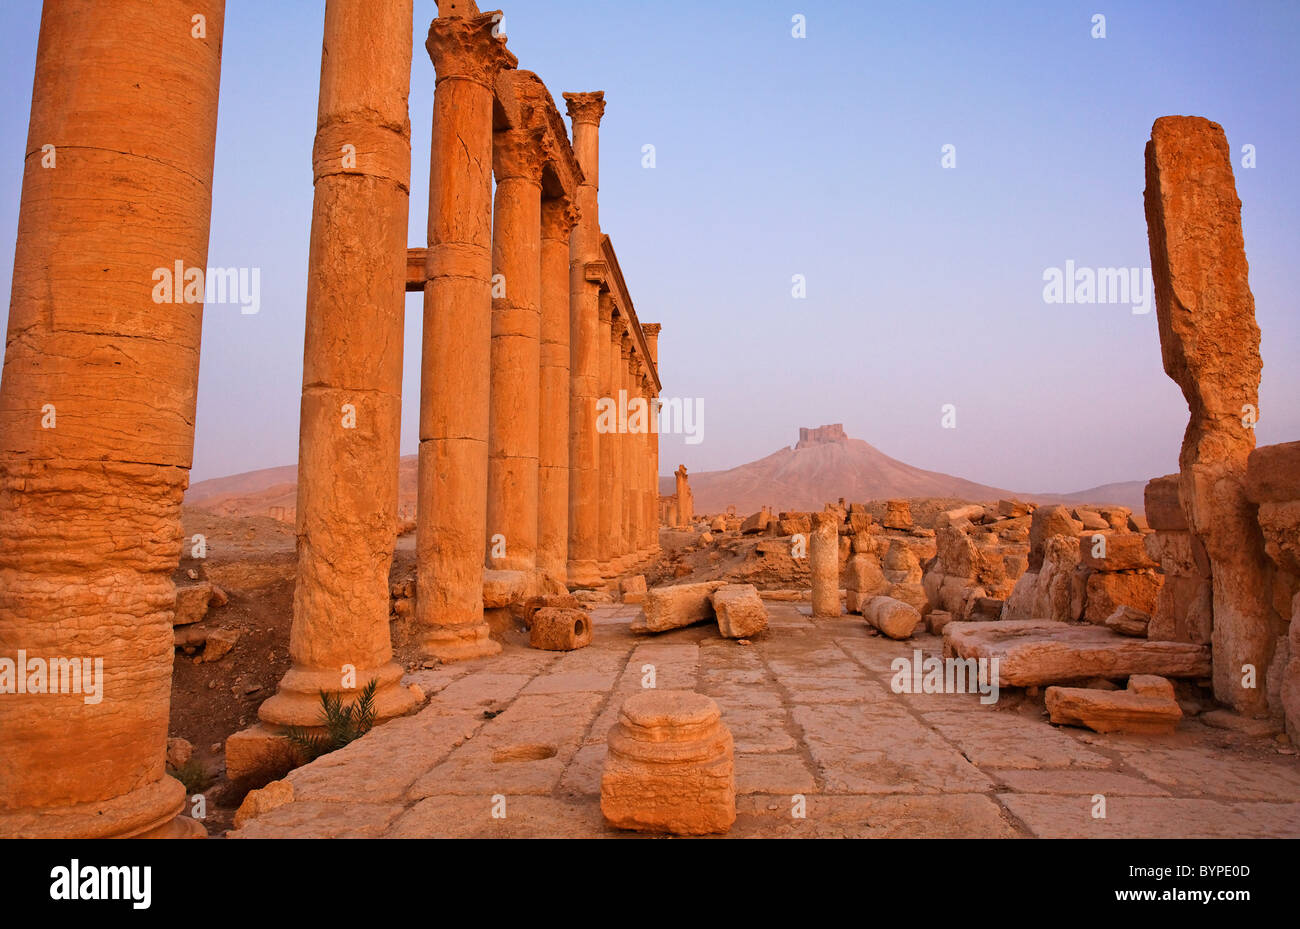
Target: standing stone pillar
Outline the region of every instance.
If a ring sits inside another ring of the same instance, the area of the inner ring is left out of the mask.
[[[183,816],[185,787],[164,773],[173,651],[174,571],[181,551],[181,502],[191,463],[224,16],[223,0],[123,0],[110,4],[46,0],[41,20],[19,214],[6,352],[0,386],[0,654],[24,680],[23,692],[0,693],[0,837],[201,836],[203,828]],[[36,674],[34,662],[49,663],[50,676]]]
[[[540,397],[538,494],[537,567],[544,588],[557,593],[566,590],[569,535],[570,428],[570,309],[569,276],[570,235],[578,218],[577,208],[571,197],[546,199],[542,203],[540,365],[539,390]]]
[[[693,498],[688,481],[688,473],[685,465],[680,465],[675,473],[677,505],[677,520],[676,525],[680,528],[690,528],[693,521]]]
[[[615,432],[610,427],[611,417],[607,411],[603,416],[597,415],[598,454],[599,466],[598,478],[599,486],[597,535],[598,539],[599,565],[602,574],[608,574],[609,563],[612,557],[611,512],[613,485],[613,461]],[[608,291],[601,291],[598,304],[599,333],[600,341],[599,376],[597,398],[604,401],[600,409],[608,410],[611,380],[613,368],[611,361],[611,346],[613,338],[613,299]]]
[[[656,434],[653,430],[653,415],[654,405],[653,384],[648,369],[643,369],[641,376],[641,396],[644,400],[646,413],[646,427],[641,436],[641,532],[639,543],[640,550],[647,555],[652,554],[655,548],[657,513],[657,496],[655,488],[657,477],[654,472],[654,446]]]
[[[321,691],[341,693],[347,703],[373,678],[379,682],[375,700],[379,719],[405,713],[417,698],[399,685],[403,669],[391,660],[389,575],[396,536],[410,154],[410,134],[407,105],[411,59],[412,0],[369,5],[365,0],[330,0],[326,3],[317,130],[313,154],[315,189],[309,258],[297,500],[298,568],[290,642],[291,665],[276,694],[259,707],[259,719],[275,725],[318,726]]]
[[[618,402],[625,366],[623,344],[626,319],[621,313],[613,317],[607,350],[608,354],[606,385],[604,394],[611,402],[612,416],[608,418],[608,432],[602,436],[602,495],[601,499],[602,525],[605,535],[605,574],[610,575],[619,573],[621,567],[623,503],[621,488],[621,474],[624,442],[618,419]]]
[[[602,322],[598,284],[586,279],[586,265],[600,257],[600,235],[598,212],[599,127],[605,105],[602,92],[564,94],[572,124],[573,150],[584,176],[576,194],[579,219],[570,239],[570,329],[571,345],[569,444],[570,452],[568,583],[573,586],[594,587],[600,583],[600,462],[599,455],[600,437],[596,431],[596,404],[600,394],[600,373],[606,342],[602,340],[602,328],[608,325],[608,316]]]
[[[647,533],[650,550],[656,553],[659,549],[659,468],[658,393],[655,389],[653,377],[647,377],[647,396],[650,401],[649,432],[648,436],[649,450],[649,486],[651,497],[647,507]],[[642,329],[646,338],[650,361],[657,373],[658,367],[658,338],[662,328],[661,324],[654,323],[646,324],[642,323]]]
[[[426,268],[418,478],[416,619],[424,652],[448,662],[500,652],[483,619],[483,579],[486,526],[492,301],[492,172],[494,81],[500,69],[516,64],[503,39],[494,35],[494,15],[479,15],[470,3],[462,15],[440,16],[432,22],[426,46],[437,72],[433,115],[428,246]],[[444,9],[464,6],[444,0]]]
[[[1213,679],[1216,698],[1243,713],[1261,713],[1267,710],[1266,674],[1276,639],[1271,627],[1270,578],[1263,537],[1245,486],[1247,460],[1254,445],[1261,363],[1253,296],[1249,288],[1240,213],[1226,137],[1220,125],[1198,117],[1162,117],[1155,122],[1147,149],[1145,203],[1164,371],[1181,387],[1191,412],[1180,455],[1180,499],[1191,532],[1202,542],[1211,562]]]
[[[623,479],[624,508],[623,545],[624,555],[629,563],[633,562],[640,547],[638,534],[640,530],[640,503],[639,478],[641,435],[639,431],[633,431],[630,411],[629,424],[623,439],[624,446]],[[632,341],[629,337],[627,347],[627,360],[624,370],[624,387],[627,405],[632,409],[632,401],[639,397],[639,361],[632,348]]]
[[[841,615],[841,603],[839,595],[839,553],[838,514],[825,512],[815,512],[811,514],[812,529],[809,547],[809,556],[812,585],[812,615],[819,617],[836,617]]]
[[[538,486],[541,266],[541,178],[547,156],[544,129],[524,129],[496,133],[493,156],[497,183],[493,232],[493,266],[496,274],[492,314],[491,386],[487,504],[487,568],[520,572],[530,578],[524,588],[531,590],[535,580],[538,524]]]

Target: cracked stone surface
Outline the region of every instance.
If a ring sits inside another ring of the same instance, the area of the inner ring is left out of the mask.
[[[594,643],[577,653],[544,653],[508,644],[500,655],[407,675],[433,696],[418,713],[383,724],[352,745],[291,773],[295,799],[256,818],[230,837],[632,837],[606,825],[598,802],[606,739],[622,701],[652,681],[657,688],[690,688],[714,698],[734,736],[737,818],[729,837],[1164,837],[1243,836],[1300,837],[1300,758],[1282,754],[1275,740],[1210,728],[1190,717],[1168,736],[1107,736],[1048,723],[1041,699],[1005,687],[997,704],[982,705],[978,694],[895,694],[890,685],[894,658],[941,655],[942,638],[924,635],[899,643],[874,634],[859,616],[812,620],[808,603],[767,603],[773,624],[748,646],[721,639],[711,624],[646,636],[630,632],[641,608],[613,604],[593,609]],[[1097,796],[1105,797],[1105,817],[1097,816]]]

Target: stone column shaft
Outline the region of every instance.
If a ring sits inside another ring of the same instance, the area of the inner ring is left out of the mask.
[[[541,272],[542,276],[541,321],[538,504],[538,537],[537,568],[546,587],[558,593],[566,587],[569,537],[570,426],[570,309],[569,276],[570,235],[577,219],[577,207],[568,197],[543,200],[542,208]]]
[[[346,703],[373,678],[379,681],[376,700],[380,719],[410,710],[417,698],[399,685],[403,669],[391,660],[389,576],[396,534],[410,155],[410,134],[407,107],[411,59],[412,1],[400,0],[373,5],[364,0],[330,0],[326,3],[317,130],[313,158],[315,189],[309,260],[297,500],[298,569],[290,644],[292,663],[276,694],[259,707],[259,718],[271,724],[317,726],[321,717],[320,691],[341,692]]]
[[[812,583],[812,615],[819,617],[838,617],[842,611],[838,588],[839,580],[839,551],[838,518],[836,513],[819,512],[811,514],[812,530],[808,550]]]
[[[541,177],[546,158],[543,129],[497,132],[494,142],[494,161],[497,180],[493,237],[494,297],[492,307],[491,391],[487,504],[487,568],[523,572],[531,578],[537,569],[538,493],[541,265]]]
[[[640,497],[641,433],[633,430],[632,412],[641,404],[633,405],[632,401],[639,397],[638,360],[634,352],[629,352],[624,379],[629,415],[628,429],[625,438],[624,485],[625,513],[623,539],[624,553],[631,561],[640,549]],[[639,421],[635,425],[639,431]]]
[[[622,499],[619,484],[623,444],[618,429],[618,392],[622,382],[620,371],[622,366],[621,329],[623,324],[621,315],[613,318],[605,350],[607,356],[602,366],[603,379],[602,400],[613,405],[608,408],[613,412],[605,418],[605,432],[601,437],[601,497],[600,502],[602,545],[602,570],[608,576],[617,573],[621,541]]]
[[[651,498],[647,507],[648,518],[647,523],[648,540],[651,551],[659,551],[659,442],[657,406],[658,394],[654,387],[653,379],[648,379],[647,394],[651,402],[649,444],[649,487]],[[645,335],[650,361],[658,371],[658,338],[662,328],[661,324],[653,323],[642,323],[642,330]]]
[[[604,345],[599,307],[599,286],[586,278],[586,265],[600,258],[600,233],[598,217],[599,124],[604,111],[603,92],[564,94],[572,124],[573,150],[585,177],[576,194],[580,216],[570,239],[570,386],[569,448],[570,452],[569,501],[568,584],[589,587],[599,584],[600,537],[599,506],[600,480],[600,437],[596,431],[596,403],[600,393],[600,375]]]
[[[59,691],[0,694],[0,837],[79,837],[201,834],[203,830],[181,814],[186,791],[164,771],[172,678],[174,589],[171,577],[181,552],[181,501],[191,463],[224,16],[223,0],[123,0],[110,4],[46,0],[42,13],[19,215],[6,353],[0,387],[0,657],[16,661],[68,662],[44,684]]]
[[[426,270],[418,478],[416,621],[425,653],[450,661],[497,653],[501,645],[491,640],[483,616],[483,549],[486,527],[491,338],[492,210],[492,166],[494,83],[497,72],[515,61],[500,38],[493,35],[494,17],[488,14],[434,19],[426,45],[437,71],[433,117],[428,248]]]

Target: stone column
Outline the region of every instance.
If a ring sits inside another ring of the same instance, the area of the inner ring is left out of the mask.
[[[809,545],[809,556],[812,585],[812,615],[819,617],[836,617],[841,615],[841,603],[838,590],[839,576],[839,542],[837,513],[815,512],[811,514],[812,530]]]
[[[0,694],[0,837],[201,836],[203,827],[182,816],[186,790],[164,772],[173,651],[174,571],[181,551],[181,502],[191,463],[224,14],[223,0],[123,0],[110,4],[46,0],[41,20],[19,214],[6,352],[0,386],[0,656],[20,666],[27,692]],[[34,661],[50,662],[51,678],[36,678]]]
[[[639,396],[638,381],[639,361],[632,347],[632,339],[628,337],[626,343],[626,362],[623,372],[623,378],[626,402],[629,407],[627,432],[623,437],[624,450],[623,475],[624,517],[622,531],[622,546],[625,559],[630,566],[639,550],[640,508],[639,475],[641,434],[632,430],[631,413],[632,401]]]
[[[542,265],[539,442],[537,567],[544,589],[557,593],[566,590],[569,535],[570,298],[569,291],[570,236],[578,217],[577,206],[570,197],[545,199],[542,203],[541,261]]]
[[[391,660],[389,575],[396,536],[410,154],[410,133],[407,106],[411,60],[412,1],[406,0],[370,5],[364,0],[330,0],[326,3],[317,130],[313,155],[315,190],[309,259],[297,501],[298,569],[290,643],[291,666],[276,693],[259,707],[258,718],[270,724],[318,726],[321,712],[320,692],[340,692],[347,703],[372,679],[378,680],[377,714],[381,719],[407,712],[417,701],[401,684],[402,668]]]
[[[536,570],[538,518],[538,481],[541,267],[541,178],[547,154],[544,148],[545,132],[540,128],[496,132],[493,157],[497,183],[493,231],[494,298],[492,308],[491,392],[487,502],[487,568],[519,572],[528,578],[524,588],[531,591]]]
[[[677,527],[682,528],[690,528],[693,520],[693,501],[688,481],[688,473],[685,465],[680,465],[675,473],[676,483],[677,511]]]
[[[641,376],[641,396],[645,402],[646,418],[646,430],[641,436],[641,535],[639,541],[639,546],[642,552],[649,556],[655,549],[657,514],[657,495],[655,489],[657,477],[654,473],[654,447],[656,435],[653,431],[653,384],[647,369],[643,369]]]
[[[647,532],[649,547],[652,552],[659,551],[659,470],[658,395],[653,378],[647,373],[647,396],[650,402],[651,410],[649,419],[650,431],[648,435],[649,453],[649,486],[651,497],[647,507]],[[662,324],[652,323],[642,323],[642,329],[646,339],[651,364],[657,372],[658,366],[658,338],[662,328]]]
[[[618,402],[625,366],[623,347],[625,320],[622,314],[613,316],[607,350],[608,358],[603,396],[611,400],[613,416],[609,417],[608,432],[602,436],[601,455],[602,468],[601,499],[602,528],[604,532],[604,571],[607,576],[617,574],[621,568],[623,504],[621,485],[621,472],[624,443],[618,420]]]
[[[1257,414],[1261,361],[1240,216],[1227,139],[1220,125],[1198,117],[1163,117],[1155,121],[1147,148],[1145,203],[1164,371],[1180,386],[1191,412],[1180,455],[1180,499],[1191,532],[1203,544],[1210,561],[1213,611],[1212,648],[1215,698],[1246,714],[1267,711],[1266,673],[1274,648],[1269,571],[1255,505],[1246,497],[1245,478],[1248,456],[1255,446],[1254,419]]]
[[[607,575],[612,554],[611,519],[611,499],[613,491],[613,461],[615,433],[611,431],[608,404],[613,366],[611,360],[611,346],[613,342],[613,297],[606,291],[601,291],[598,303],[599,333],[599,374],[597,399],[606,401],[601,408],[607,410],[603,418],[597,414],[596,421],[601,425],[597,428],[599,469],[598,476],[599,485],[597,534],[600,572]]]
[[[467,15],[441,16],[433,21],[426,44],[437,73],[433,116],[429,222],[424,315],[418,479],[416,619],[424,652],[450,662],[499,652],[483,619],[484,543],[486,528],[492,297],[492,168],[494,83],[497,72],[516,63],[494,31],[493,15],[477,15],[470,3]],[[464,5],[444,0],[445,9]]]
[[[571,586],[594,587],[600,582],[599,463],[600,436],[596,433],[596,403],[600,393],[600,370],[603,354],[602,325],[599,308],[599,285],[586,279],[586,263],[598,260],[600,253],[598,210],[599,125],[605,108],[603,92],[564,94],[572,124],[573,148],[584,178],[576,194],[580,216],[570,239],[570,283],[571,389],[569,431],[570,460],[568,581]]]

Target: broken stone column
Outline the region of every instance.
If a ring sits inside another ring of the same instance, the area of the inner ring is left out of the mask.
[[[259,706],[258,717],[268,724],[319,726],[322,691],[342,694],[346,703],[375,678],[377,715],[381,719],[404,713],[416,703],[415,695],[400,686],[402,668],[391,660],[389,574],[396,536],[410,150],[407,96],[409,88],[412,14],[411,0],[371,7],[360,0],[331,0],[326,4],[317,130],[313,154],[315,187],[309,258],[297,500],[298,567],[290,642],[292,666],[281,681],[278,692]]]
[[[1247,458],[1254,445],[1261,363],[1253,297],[1249,288],[1240,213],[1226,137],[1220,125],[1199,117],[1164,117],[1156,120],[1146,151],[1146,211],[1164,370],[1181,387],[1191,412],[1180,455],[1180,495],[1190,530],[1203,544],[1211,562],[1213,614],[1213,679],[1216,698],[1244,714],[1266,710],[1266,673],[1274,648],[1263,537],[1243,488]]]
[[[501,69],[517,63],[495,32],[496,18],[461,0],[445,0],[425,42],[437,72],[433,116],[428,243],[426,269],[418,478],[416,623],[424,652],[448,662],[499,652],[483,618],[483,580],[486,527],[492,302],[492,172],[494,80]]]
[[[493,229],[494,296],[492,313],[491,388],[488,459],[486,566],[492,570],[517,572],[525,577],[524,589],[531,589],[536,569],[538,510],[539,387],[540,381],[541,224],[542,172],[548,158],[543,128],[502,131],[494,135],[493,153],[496,190]]]
[[[530,647],[542,650],[570,651],[585,647],[592,642],[593,632],[589,616],[578,608],[544,607],[533,613],[530,628]]]
[[[619,719],[608,735],[608,752],[601,780],[601,809],[607,822],[618,829],[696,835],[726,832],[736,820],[733,739],[714,700],[692,691],[651,690],[629,697],[620,708]]]
[[[600,497],[600,436],[596,433],[596,406],[600,393],[600,372],[603,355],[602,324],[599,283],[587,279],[586,265],[600,258],[600,235],[598,212],[599,125],[605,108],[603,92],[564,93],[572,126],[573,150],[584,176],[576,194],[579,219],[570,237],[570,386],[569,448],[570,452],[568,583],[576,587],[596,587],[600,582]]]
[[[173,647],[174,571],[181,551],[181,502],[191,463],[224,16],[222,0],[123,0],[112,5],[46,0],[41,18],[17,233],[6,353],[0,387],[0,656],[14,662],[25,651],[25,692],[0,694],[0,837],[201,836],[203,828],[182,815],[186,789],[165,773]],[[33,661],[54,662],[42,687],[60,692],[36,692]],[[196,37],[192,17],[202,16],[205,34]]]
[[[827,512],[811,513],[812,529],[808,552],[812,582],[812,616],[840,616],[842,611],[839,590],[839,548],[838,519],[836,514]]]
[[[570,426],[570,308],[569,279],[570,236],[578,217],[576,205],[570,197],[547,198],[542,201],[540,367],[537,570],[548,588],[558,590],[566,587],[569,537]]]
[[[1143,538],[1147,555],[1160,564],[1164,579],[1159,591],[1148,628],[1148,637],[1157,640],[1196,642],[1203,645],[1211,642],[1213,625],[1211,575],[1209,559],[1202,542],[1190,532],[1180,501],[1180,475],[1172,474],[1150,480],[1144,490],[1145,516],[1151,531]]]
[[[688,483],[688,473],[685,465],[680,465],[675,474],[676,481],[677,517],[676,525],[680,528],[689,528],[693,523],[693,496]]]

